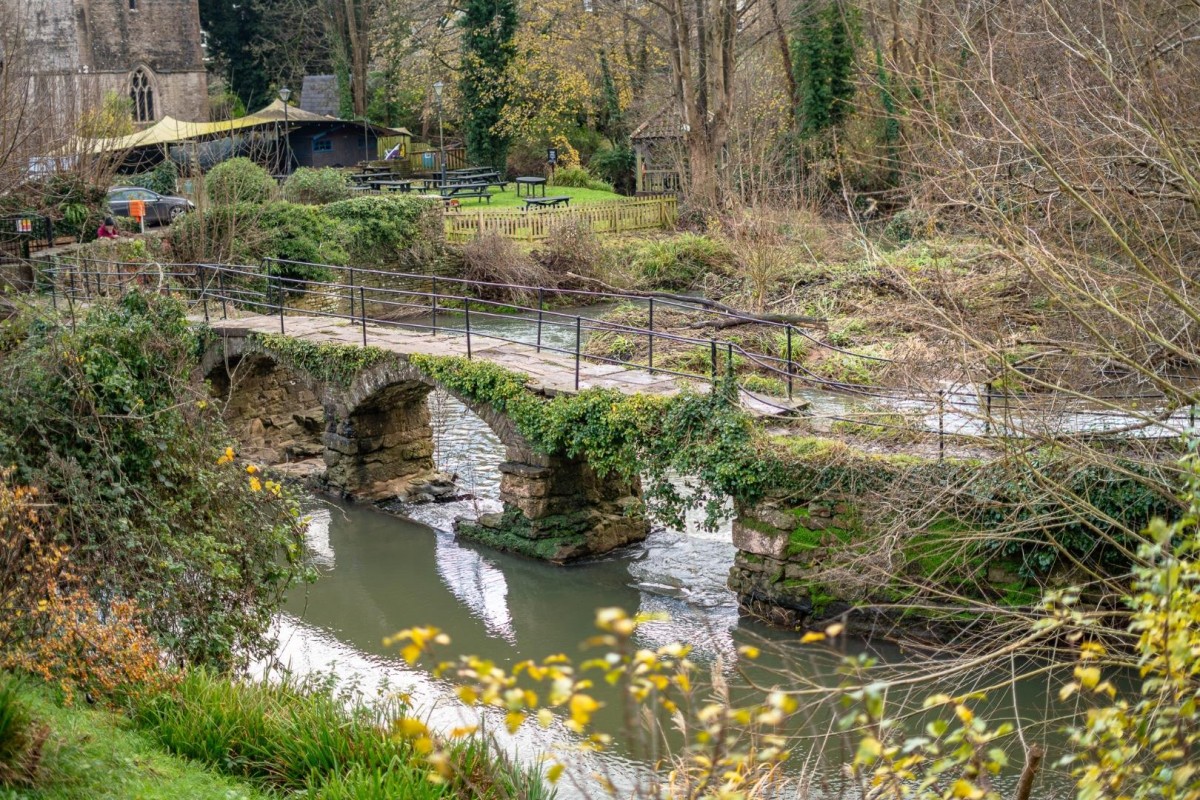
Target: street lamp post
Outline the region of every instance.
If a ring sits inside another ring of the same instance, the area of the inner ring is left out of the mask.
[[[438,80],[433,87],[436,95],[438,108],[439,136],[439,159],[441,175],[441,182],[444,189],[446,182],[446,160],[444,144],[444,136],[442,114],[442,100],[444,88],[444,83]]]
[[[289,113],[288,101],[292,91],[286,86],[279,90],[279,95],[284,107],[285,124],[284,130],[286,157],[286,162],[284,172],[285,175],[289,175],[292,163],[292,155],[290,141]]]

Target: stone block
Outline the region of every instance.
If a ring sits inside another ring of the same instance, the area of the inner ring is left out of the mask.
[[[776,534],[764,533],[744,524],[739,520],[735,520],[732,529],[732,539],[734,546],[743,551],[776,559],[782,559],[787,548],[789,539],[787,535],[782,533]]]
[[[770,526],[785,532],[790,532],[797,524],[797,516],[773,506],[757,506],[750,512],[751,516]]]
[[[510,475],[531,480],[544,480],[551,477],[552,471],[550,467],[533,465],[510,461],[499,463],[498,470],[504,475]]]
[[[549,481],[527,479],[509,474],[502,474],[500,488],[502,496],[514,499],[544,498],[549,496],[551,487]]]

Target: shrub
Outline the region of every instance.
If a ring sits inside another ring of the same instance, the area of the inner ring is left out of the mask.
[[[267,171],[247,158],[239,157],[222,162],[207,173],[205,181],[206,194],[213,205],[230,205],[240,203],[264,203],[273,195],[276,184]]]
[[[268,651],[267,628],[289,585],[306,573],[301,563],[303,531],[296,508],[285,496],[252,479],[221,455],[228,437],[217,411],[190,378],[201,343],[177,301],[132,291],[115,303],[94,303],[75,330],[39,326],[0,363],[0,463],[15,464],[14,482],[41,487],[45,502],[56,504],[55,532],[64,546],[73,548],[71,568],[107,612],[119,602],[132,602],[145,612],[141,620],[161,648],[179,662],[208,662],[226,666]]]
[[[296,203],[319,204],[330,203],[346,199],[351,196],[350,184],[346,175],[339,170],[332,168],[315,169],[302,167],[298,169],[287,179],[282,190],[284,199]]]
[[[532,259],[513,242],[495,234],[485,234],[464,244],[460,251],[464,266],[464,277],[472,280],[532,286],[544,286],[548,284],[550,277],[544,268]],[[496,290],[487,294],[493,297],[503,297],[503,290]]]
[[[37,489],[16,485],[12,481],[13,468],[0,472],[0,607],[6,610],[0,619],[0,653],[20,643],[21,638],[34,633],[30,615],[47,603],[64,576],[67,562],[68,549],[55,543],[52,534],[46,530],[36,505]]]
[[[257,258],[274,258],[320,264],[346,264],[349,258],[343,244],[349,237],[346,231],[328,219],[319,207],[278,201],[264,206],[253,222],[264,237],[256,253]],[[286,270],[289,276],[309,280],[329,280],[332,273],[323,269],[293,265]]]
[[[556,169],[548,184],[554,186],[592,189],[599,191],[613,191],[613,186],[595,177],[586,169],[582,167],[565,167]]]
[[[632,265],[649,287],[678,290],[690,288],[707,274],[728,274],[733,261],[733,253],[723,242],[703,235],[685,233],[671,238],[650,240],[641,244],[633,254]]]
[[[5,652],[0,660],[4,666],[34,675],[60,688],[68,705],[80,693],[117,707],[160,692],[171,683],[171,678],[159,665],[157,644],[143,623],[143,615],[134,602],[123,600],[102,604],[81,588],[68,593],[55,593],[30,615],[37,632],[24,638],[18,646]]]
[[[435,209],[431,201],[401,196],[379,196],[354,198],[326,205],[320,212],[337,228],[348,256],[355,265],[388,264],[394,263],[403,250],[413,246],[419,237],[434,234],[440,239],[444,237],[439,215],[437,228],[432,230],[424,222]]]
[[[635,173],[636,159],[633,150],[623,144],[615,147],[597,150],[589,161],[589,168],[622,194],[632,194],[635,183]]]
[[[933,234],[937,220],[932,215],[921,209],[909,208],[900,211],[893,215],[884,228],[885,235],[900,244],[923,239]]]
[[[558,285],[563,285],[563,278],[569,273],[586,277],[598,277],[604,257],[604,249],[600,240],[586,221],[568,219],[551,229],[541,248],[532,255],[544,268],[554,275]]]
[[[175,193],[178,176],[178,166],[169,159],[164,159],[151,171],[130,176],[120,176],[119,180],[127,185],[145,188],[158,193],[170,195]]]

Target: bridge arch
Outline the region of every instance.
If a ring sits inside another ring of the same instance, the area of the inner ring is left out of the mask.
[[[433,434],[426,396],[440,384],[402,357],[390,357],[358,371],[347,384],[315,376],[264,349],[247,337],[226,336],[208,349],[200,369],[217,395],[226,399],[226,417],[251,456],[276,464],[294,457],[323,457],[324,468],[317,481],[326,489],[351,498],[366,500],[405,499],[419,501],[455,494],[454,486],[436,468],[433,458]],[[505,512],[460,525],[459,532],[495,547],[554,561],[566,561],[607,551],[646,537],[649,525],[630,510],[640,507],[641,485],[611,476],[600,478],[585,460],[537,453],[504,412],[442,386],[495,432],[505,449],[505,460],[500,465],[500,496]]]

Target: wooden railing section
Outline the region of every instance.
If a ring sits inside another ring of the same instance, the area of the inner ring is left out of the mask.
[[[524,241],[544,240],[554,228],[567,224],[586,224],[596,233],[616,233],[630,231],[671,228],[677,219],[677,199],[673,196],[657,196],[592,204],[576,207],[503,211],[446,211],[445,226],[447,240],[459,242],[467,241],[481,235],[493,234],[505,238]]]

